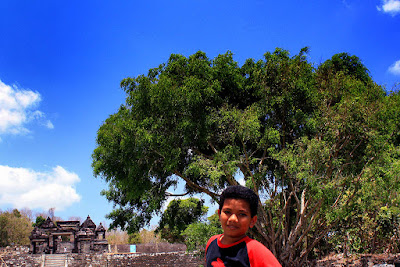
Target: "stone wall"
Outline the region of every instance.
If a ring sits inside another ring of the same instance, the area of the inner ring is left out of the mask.
[[[190,254],[183,252],[171,252],[167,253],[123,253],[115,254],[111,253],[107,254],[68,254],[69,267],[97,267],[138,266],[171,267],[169,266],[188,267],[198,267],[204,264],[203,260]],[[356,267],[369,266],[400,266],[400,254],[367,254],[350,256],[346,258],[341,254],[336,255],[332,255],[324,259],[308,262],[305,266],[323,267],[328,266],[352,266]],[[36,254],[29,254],[29,247],[12,247],[0,248],[0,266],[15,267],[41,267],[42,259],[42,255]],[[7,265],[2,265],[4,263]]]
[[[158,243],[136,244],[136,252],[139,253],[152,253],[169,252],[173,252],[186,251],[186,245],[184,244],[173,244],[165,242],[162,242]],[[110,245],[110,252],[115,253],[127,253],[131,252],[129,247],[132,245]]]
[[[94,267],[107,266],[113,267],[122,266],[143,266],[166,267],[174,266],[183,267],[197,267],[203,264],[203,260],[191,254],[183,252],[169,252],[167,253],[144,253],[122,254],[71,254],[68,259],[68,266],[73,267],[90,266]]]
[[[12,247],[0,248],[0,266],[15,267],[29,266],[34,267],[40,267],[42,262],[42,255],[37,254],[33,255],[34,254],[29,254],[29,247],[27,246],[15,246],[17,247]],[[5,263],[7,265],[1,265]]]
[[[122,253],[116,254],[112,253],[98,254],[75,254],[77,253],[68,254],[68,266],[73,267],[83,267],[85,266],[97,267],[138,266],[152,266],[157,267],[178,266],[197,267],[203,264],[203,260],[191,254],[190,254],[183,251],[179,252],[151,253]],[[0,267],[3,260],[7,267],[20,267],[24,266],[29,267],[40,267],[42,262],[42,255],[28,253],[29,249],[25,248],[16,247],[0,250]]]

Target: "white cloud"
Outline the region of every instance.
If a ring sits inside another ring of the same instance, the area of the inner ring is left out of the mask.
[[[378,10],[385,13],[388,13],[394,16],[395,15],[400,13],[400,0],[382,0],[382,5],[377,7]]]
[[[396,75],[400,75],[400,60],[397,61],[389,67],[389,72],[391,72],[391,73]]]
[[[46,127],[49,129],[54,129],[54,127],[53,123],[49,120],[47,120],[44,125]]]
[[[0,165],[0,205],[11,205],[16,208],[21,208],[40,209],[47,210],[53,207],[60,211],[73,204],[80,201],[81,197],[76,191],[74,185],[80,181],[78,175],[72,172],[69,172],[59,165],[48,172],[38,172],[24,168],[16,168]]]
[[[25,90],[17,88],[16,86],[12,87],[4,83],[0,79],[0,134],[25,134],[30,132],[26,127],[26,124],[33,121],[37,121],[41,124],[50,129],[55,128],[51,121],[45,119],[45,114],[41,111],[36,109],[41,100],[41,96],[38,92],[34,92],[30,90]]]

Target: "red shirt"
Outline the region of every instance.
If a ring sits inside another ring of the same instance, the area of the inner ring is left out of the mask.
[[[236,242],[228,245],[222,244],[220,240],[223,234],[212,236],[207,243],[206,250],[206,267],[224,267],[235,266],[258,267],[270,267],[281,266],[275,257],[264,245],[257,241],[248,237],[247,236]]]

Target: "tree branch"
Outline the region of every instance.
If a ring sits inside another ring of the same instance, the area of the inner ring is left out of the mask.
[[[210,191],[206,188],[202,187],[195,183],[190,180],[179,172],[180,171],[175,170],[174,173],[176,175],[182,178],[188,185],[190,187],[196,191],[205,193],[211,197],[213,199],[218,202],[219,195],[214,193]]]
[[[175,194],[167,192],[166,191],[165,196],[170,197],[174,197],[185,196],[189,194],[189,192],[184,193],[180,194]]]
[[[242,145],[244,154],[245,156],[245,158],[247,170],[251,170],[249,160],[246,149],[245,145],[242,139],[241,141]],[[254,177],[251,171],[249,171],[249,174],[251,178],[253,184],[254,190],[258,196],[259,193],[258,192],[258,187],[256,185]]]

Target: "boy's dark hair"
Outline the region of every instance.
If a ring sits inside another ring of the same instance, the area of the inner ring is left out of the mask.
[[[258,203],[258,197],[256,193],[252,190],[246,187],[240,185],[237,185],[233,186],[229,186],[224,190],[220,196],[219,207],[219,209],[221,212],[225,199],[241,199],[245,200],[249,203],[251,215],[251,217],[253,217],[257,215]]]

